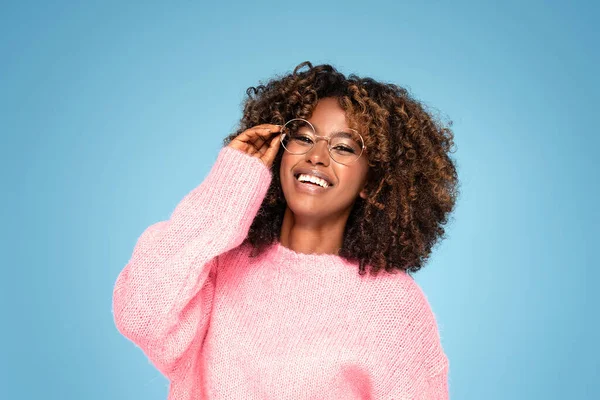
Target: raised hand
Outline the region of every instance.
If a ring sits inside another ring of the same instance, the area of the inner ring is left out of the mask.
[[[259,158],[269,169],[272,165],[275,157],[278,151],[280,143],[280,137],[281,125],[261,124],[248,129],[243,132],[230,142],[228,146],[244,152],[249,155]]]

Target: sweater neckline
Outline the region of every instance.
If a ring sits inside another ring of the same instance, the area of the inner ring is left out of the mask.
[[[274,261],[284,262],[287,267],[292,267],[304,271],[317,272],[315,271],[333,272],[342,270],[347,271],[357,271],[358,265],[340,256],[333,254],[300,253],[282,245],[278,240],[273,246],[273,255]]]

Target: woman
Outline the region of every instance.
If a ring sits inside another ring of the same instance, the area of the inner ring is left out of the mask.
[[[438,123],[401,87],[339,73],[330,65],[313,66],[308,62],[300,64],[293,73],[249,90],[239,131],[228,137],[209,175],[177,205],[169,220],[156,223],[144,231],[114,288],[113,307],[117,328],[141,348],[159,370],[170,380],[169,399],[448,399],[448,360],[443,350],[434,316],[424,294],[409,274],[420,270],[439,237],[456,200],[457,174],[449,153],[454,141],[452,131]]]

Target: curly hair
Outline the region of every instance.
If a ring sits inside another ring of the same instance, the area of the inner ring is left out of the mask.
[[[407,90],[394,84],[379,82],[371,78],[361,78],[353,74],[347,77],[328,64],[314,66],[309,62],[302,62],[290,74],[274,78],[267,82],[247,89],[243,115],[238,129],[224,140],[225,146],[246,129],[259,124],[283,124],[291,118],[309,118],[319,99],[334,96],[345,111],[351,127],[358,130],[364,137],[369,165],[369,173],[366,186],[367,198],[357,197],[345,227],[342,247],[338,255],[359,264],[359,274],[364,275],[368,266],[371,274],[376,275],[382,268],[391,273],[403,270],[410,274],[418,271],[426,262],[434,245],[444,237],[448,216],[455,206],[458,190],[458,179],[456,167],[449,154],[453,152],[454,138],[450,122],[445,125],[427,111],[425,106],[411,96]],[[256,256],[279,239],[286,203],[279,177],[279,170],[284,149],[280,148],[272,166],[272,182],[244,242],[252,244],[252,256]]]

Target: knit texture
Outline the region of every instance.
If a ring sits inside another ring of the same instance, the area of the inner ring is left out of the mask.
[[[168,400],[222,399],[448,399],[448,360],[442,348],[436,321],[426,297],[413,278],[404,272],[358,275],[358,265],[334,255],[299,254],[276,242],[258,257],[250,257],[250,247],[243,242],[271,182],[271,172],[261,161],[229,147],[224,147],[207,177],[178,204],[168,220],[153,224],[144,231],[138,240],[130,260],[117,278],[113,295],[113,311],[116,325],[120,332],[140,347],[151,361],[170,381]]]

